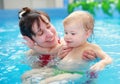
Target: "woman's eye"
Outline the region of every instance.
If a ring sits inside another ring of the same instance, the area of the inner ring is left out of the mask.
[[[36,34],[39,36],[40,36],[44,33],[41,31],[40,31]]]
[[[48,29],[52,26],[50,24],[47,24],[47,29]]]
[[[48,26],[47,29],[48,29],[52,26]]]

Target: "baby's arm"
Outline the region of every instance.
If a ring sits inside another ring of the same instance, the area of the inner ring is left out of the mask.
[[[104,69],[104,67],[112,62],[112,58],[102,50],[99,46],[95,45],[94,48],[95,51],[97,56],[102,59],[97,63],[93,65],[90,69],[95,71],[99,71]]]

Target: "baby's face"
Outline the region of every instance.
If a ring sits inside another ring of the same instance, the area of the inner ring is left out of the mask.
[[[87,36],[86,32],[83,27],[82,24],[79,24],[79,26],[76,24],[71,24],[73,23],[65,25],[64,26],[64,33],[65,31],[64,39],[68,47],[77,47],[81,45],[87,41]]]

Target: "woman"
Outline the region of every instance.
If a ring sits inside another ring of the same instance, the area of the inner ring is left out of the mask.
[[[63,40],[59,39],[59,38],[56,31],[54,26],[50,23],[50,19],[48,15],[47,14],[43,12],[39,12],[35,10],[33,10],[27,7],[24,7],[19,13],[19,19],[20,17],[19,25],[21,33],[24,37],[24,38],[27,42],[28,48],[29,46],[32,50],[29,51],[29,55],[31,54],[35,54],[39,55],[39,59],[41,60],[42,58],[43,62],[42,65],[39,62],[40,66],[41,66],[47,65],[49,60],[47,59],[51,59],[50,56],[51,55],[56,55],[60,47],[64,42]],[[86,53],[86,50],[83,54],[83,59],[87,60],[94,59],[95,57],[94,52],[93,52],[89,50]],[[63,57],[72,49],[65,47],[61,49],[63,50],[62,52]],[[44,49],[41,49],[42,48]]]
[[[43,12],[39,12],[35,10],[33,10],[27,7],[24,7],[19,13],[19,20],[20,18],[19,25],[21,33],[26,41],[25,45],[26,44],[31,50],[28,51],[27,54],[30,57],[38,57],[32,65],[33,68],[37,68],[44,67],[50,65],[51,67],[52,63],[53,59],[57,57],[57,53],[58,51],[64,43],[64,40],[60,39],[58,36],[54,26],[50,23],[50,19],[48,15],[47,14]],[[32,77],[36,78],[36,76],[41,75],[43,71],[53,71],[50,68],[52,67],[49,68],[33,69],[27,72],[22,76],[23,82],[26,84],[30,84],[26,82],[30,82],[33,78]],[[90,50],[86,50],[88,51],[84,51],[82,58],[86,60],[91,60],[95,58],[95,53]],[[62,57],[66,56],[72,49],[67,47],[62,47],[61,56]],[[29,80],[26,81],[26,78],[29,78]],[[53,75],[49,73],[49,76]],[[48,73],[46,73],[47,75],[48,78]],[[44,77],[46,76],[44,73]],[[37,75],[35,74],[36,72],[37,74]],[[54,66],[54,63],[53,64]]]

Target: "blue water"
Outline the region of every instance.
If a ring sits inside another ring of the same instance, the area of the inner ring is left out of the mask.
[[[16,18],[9,19],[0,18],[0,84],[21,84],[21,75],[26,71],[31,69],[28,65],[24,63],[24,52],[29,49],[23,44],[20,42],[23,42],[23,40],[20,33],[18,25],[18,19]],[[99,44],[105,52],[106,52],[113,58],[113,62],[112,64],[107,66],[103,71],[99,72],[99,76],[97,82],[97,84],[120,84],[120,19],[110,18],[106,18],[108,19],[95,19],[95,29],[93,42]],[[51,20],[53,24],[61,37],[63,36],[63,27],[62,22],[63,18],[54,18]]]

